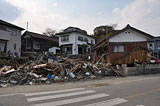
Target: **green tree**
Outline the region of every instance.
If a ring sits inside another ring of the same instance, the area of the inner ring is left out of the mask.
[[[117,26],[117,24],[112,24],[114,25],[104,25],[96,27],[93,31],[94,33],[94,35],[93,35],[96,39],[96,41],[98,41],[106,37],[111,35],[112,34],[118,30],[115,30],[115,29]]]

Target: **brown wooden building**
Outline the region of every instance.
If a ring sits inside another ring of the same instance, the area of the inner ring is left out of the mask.
[[[51,37],[44,35],[32,32],[26,31],[22,36],[22,51],[25,52],[39,52],[48,51],[48,49],[54,47],[58,47],[59,43],[58,45],[58,37],[54,36],[55,37]]]
[[[135,60],[136,61],[140,63],[142,62],[146,62],[147,60],[147,41],[154,38],[153,36],[128,25],[127,26],[118,32],[111,35],[107,37],[99,42],[93,47],[93,51],[95,56],[95,61],[102,59],[104,63],[119,64],[133,64]]]

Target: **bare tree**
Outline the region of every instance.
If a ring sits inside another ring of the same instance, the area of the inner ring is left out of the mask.
[[[55,35],[57,32],[56,30],[50,28],[46,28],[45,32],[41,33],[43,34],[51,37]]]

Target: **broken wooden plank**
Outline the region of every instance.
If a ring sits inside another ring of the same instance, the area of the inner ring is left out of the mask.
[[[74,66],[70,71],[70,72],[74,72],[75,71],[79,68],[80,68],[81,64],[78,64]]]
[[[41,64],[33,66],[33,68],[37,68],[46,67],[48,65],[46,64]]]

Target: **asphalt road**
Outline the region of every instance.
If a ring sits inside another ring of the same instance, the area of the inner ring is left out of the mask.
[[[14,94],[6,94],[0,95],[0,106],[61,106],[59,105],[68,106],[160,106],[160,83],[159,85],[160,79],[160,75],[154,75],[149,77],[148,76],[144,77],[141,79],[127,80],[127,79],[107,86],[105,85],[101,85],[101,83],[99,87],[91,87],[81,88],[75,88],[56,90],[51,90],[49,91],[44,88],[40,92],[36,92],[28,93],[30,92],[24,93],[26,92]]]

